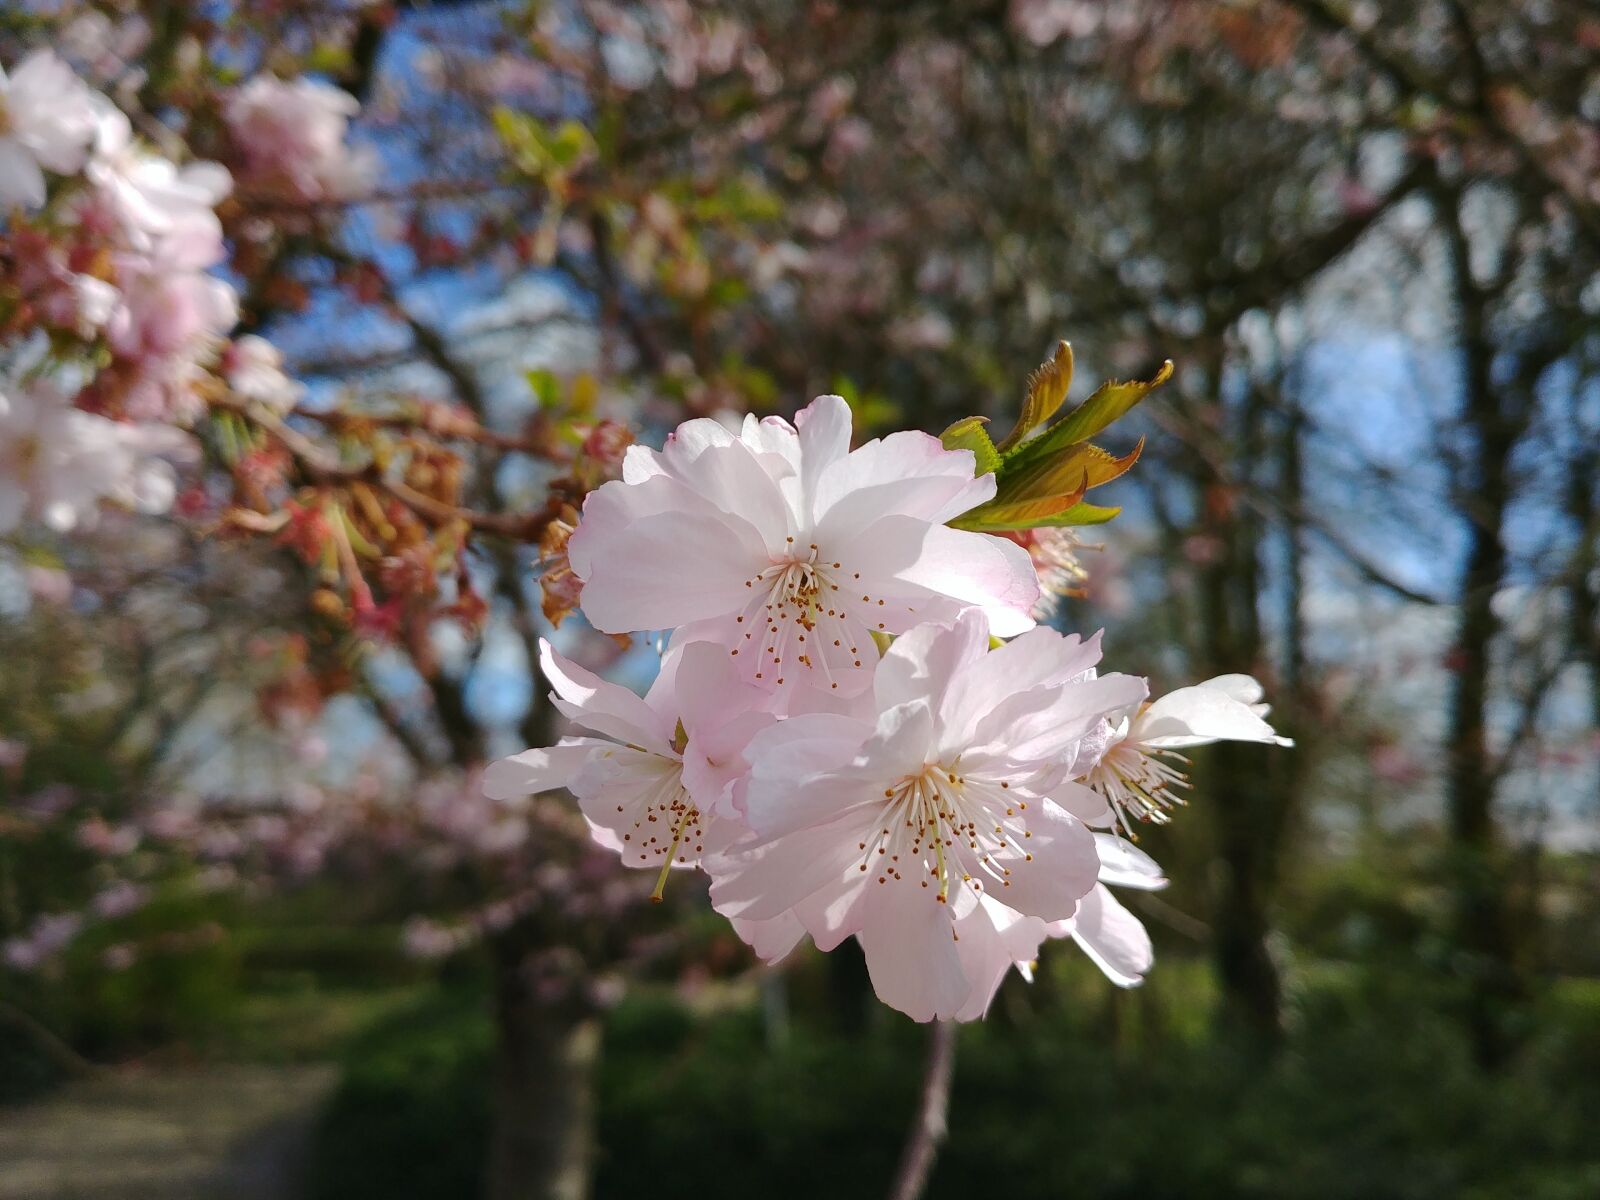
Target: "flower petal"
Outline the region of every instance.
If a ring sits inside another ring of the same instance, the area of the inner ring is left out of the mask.
[[[953,1017],[969,1005],[975,987],[965,972],[949,907],[936,901],[929,890],[907,886],[903,880],[897,885],[869,883],[871,911],[857,937],[862,947],[874,990],[881,1001],[920,1022]]]
[[[1147,854],[1125,839],[1110,833],[1095,833],[1095,841],[1100,864],[1099,879],[1101,883],[1147,890],[1159,890],[1166,887],[1168,882],[1161,867]]]
[[[576,724],[625,744],[631,744],[662,754],[670,753],[674,721],[653,709],[642,699],[626,687],[606,681],[558,654],[546,639],[540,639],[540,666],[555,691],[551,699],[563,714]]]
[[[509,801],[565,787],[600,753],[609,748],[608,744],[588,739],[573,739],[548,748],[531,749],[493,762],[484,769],[481,782],[483,794],[492,800]]]
[[[1083,901],[1073,922],[1071,937],[1112,982],[1121,987],[1137,987],[1153,964],[1153,947],[1147,931],[1139,920],[1120,903],[1105,886],[1097,885]]]
[[[787,956],[805,935],[806,929],[792,913],[785,913],[771,920],[757,921],[734,919],[730,922],[736,934],[766,963],[773,964]]]
[[[1017,543],[983,534],[930,524],[913,517],[894,515],[876,521],[848,544],[829,551],[863,567],[862,590],[882,599],[914,601],[926,597],[948,597],[982,609],[988,617],[992,634],[1006,638],[1024,632],[1035,624],[1030,612],[1039,595],[1037,576],[1027,551]]]
[[[1176,690],[1156,700],[1134,720],[1129,740],[1153,748],[1174,748],[1201,745],[1220,740],[1266,743],[1282,746],[1293,745],[1292,740],[1281,737],[1245,703],[1232,696],[1230,682],[1242,677],[1225,675],[1223,686],[1213,686],[1214,681]]]
[[[768,556],[762,536],[744,519],[719,513],[702,500],[678,510],[639,517],[606,496],[608,489],[630,490],[627,485],[609,483],[590,495],[582,521],[567,544],[574,571],[585,583],[580,606],[592,625],[605,632],[618,633],[671,628],[699,619],[735,612],[748,600],[746,583],[768,564]],[[641,490],[668,479],[657,477],[631,490]]]
[[[870,809],[853,811],[829,823],[801,828],[764,842],[744,842],[725,855],[708,856],[702,864],[713,879],[710,895],[714,909],[726,916],[752,920],[773,919],[825,887],[847,879],[852,871],[857,873],[861,854],[858,848],[874,827],[876,812]]]
[[[1072,916],[1081,898],[1094,888],[1100,867],[1093,836],[1086,826],[1047,799],[1029,805],[1023,824],[1030,837],[1010,836],[1004,849],[977,851],[957,840],[958,855],[967,873],[980,882],[991,897],[1025,915],[1052,922]]]

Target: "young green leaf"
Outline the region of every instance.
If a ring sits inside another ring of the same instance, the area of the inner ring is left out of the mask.
[[[988,419],[978,415],[955,422],[944,430],[939,438],[947,450],[972,450],[975,455],[975,475],[982,475],[994,472],[1000,467],[1001,457],[985,428]]]
[[[1152,379],[1145,381],[1109,382],[1101,386],[1081,405],[1037,437],[1003,454],[1007,470],[1021,467],[1055,455],[1067,447],[1086,441],[1131,409],[1153,390],[1166,382],[1172,374],[1173,364],[1168,359]]]
[[[1020,444],[1029,432],[1050,419],[1060,408],[1067,397],[1073,373],[1074,359],[1070,343],[1062,339],[1058,344],[1055,355],[1031,373],[1027,382],[1027,390],[1017,424],[997,448],[1002,454]]]

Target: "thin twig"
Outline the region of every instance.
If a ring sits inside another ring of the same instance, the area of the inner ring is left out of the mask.
[[[931,1028],[921,1097],[915,1120],[909,1134],[889,1196],[890,1200],[919,1200],[931,1175],[938,1151],[947,1133],[947,1119],[957,1037],[957,1025],[951,1021],[939,1021]]]

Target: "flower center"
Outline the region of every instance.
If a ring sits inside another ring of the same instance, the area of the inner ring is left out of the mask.
[[[829,561],[814,542],[801,551],[790,536],[791,553],[744,582],[754,595],[736,620],[744,628],[742,639],[731,654],[752,656],[748,667],[756,681],[770,680],[782,686],[796,668],[818,673],[831,690],[840,687],[835,673],[863,667],[862,644],[867,643],[872,629],[886,630],[884,619],[869,620],[875,609],[884,609],[886,602],[863,592],[858,602],[853,594],[860,585],[860,572],[847,570],[840,561]]]
[[[1124,740],[1110,748],[1086,779],[1087,784],[1102,795],[1113,808],[1124,831],[1131,839],[1138,840],[1132,828],[1132,820],[1163,824],[1169,821],[1171,808],[1187,803],[1182,795],[1171,790],[1188,788],[1188,777],[1175,764],[1187,765],[1188,758],[1172,750],[1144,750]]]
[[[662,866],[651,898],[653,902],[661,902],[668,874],[673,864],[688,865],[690,850],[697,856],[703,851],[704,819],[682,785],[682,762],[657,756],[657,765],[661,768],[658,780],[644,790],[632,805],[621,803],[616,806],[618,814],[633,808],[632,832],[623,832],[623,842],[642,860],[634,865],[652,865],[658,860]]]
[[[974,780],[959,774],[959,762],[953,767],[933,763],[885,788],[882,826],[874,837],[858,846],[865,856],[858,869],[865,873],[876,864],[879,885],[915,879],[941,903],[948,903],[952,879],[981,894],[986,877],[991,886],[1009,887],[1012,868],[1034,858],[1020,844],[1033,835],[1025,827],[1026,802],[1010,794],[1010,783]]]

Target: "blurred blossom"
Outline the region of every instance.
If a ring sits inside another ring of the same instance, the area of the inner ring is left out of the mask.
[[[17,739],[0,739],[0,773],[5,775],[14,782],[20,775],[28,755],[28,745]]]
[[[128,63],[142,52],[150,40],[150,26],[141,14],[128,15],[114,23],[109,16],[99,10],[91,10],[74,18],[62,32],[56,47],[70,59],[82,65],[88,74],[104,79],[117,75],[125,69]]]
[[[131,823],[112,825],[99,816],[94,816],[80,822],[75,835],[79,845],[92,852],[108,858],[129,854],[139,846],[141,838],[140,830]]]
[[[97,916],[107,919],[113,919],[127,915],[142,907],[150,897],[148,889],[132,882],[122,881],[103,889],[92,898],[90,906]]]
[[[282,355],[278,348],[264,338],[251,334],[235,339],[223,353],[220,369],[227,383],[240,398],[260,404],[281,416],[299,404],[305,390],[304,385],[284,373]]]
[[[1375,778],[1383,783],[1393,785],[1412,785],[1422,780],[1426,774],[1425,766],[1408,747],[1395,743],[1381,742],[1371,747],[1368,754],[1368,764]]]
[[[95,523],[100,502],[107,499],[143,512],[158,513],[168,510],[177,491],[169,458],[191,457],[195,445],[185,433],[169,426],[117,422],[76,408],[55,388],[40,380],[27,387],[0,390],[0,533],[9,532],[29,517],[61,532]]]
[[[454,952],[461,945],[461,939],[456,932],[429,918],[417,916],[406,921],[402,933],[402,945],[407,954],[418,959],[429,960],[442,958]]]
[[[28,208],[41,206],[46,198],[45,169],[62,175],[76,172],[83,164],[96,124],[91,92],[65,63],[49,50],[37,50],[21,62],[9,76],[0,68],[0,207],[18,205]]]
[[[8,965],[18,970],[25,971],[36,969],[58,954],[75,939],[83,924],[83,916],[75,913],[44,914],[37,918],[26,936],[9,939],[0,948],[0,955]]]
[[[350,118],[360,111],[359,102],[343,89],[306,78],[285,81],[262,74],[239,88],[226,100],[224,118],[242,156],[241,177],[252,188],[301,200],[315,200],[356,196],[369,188],[376,171],[376,158],[370,148],[351,149],[346,142]]]
[[[1012,26],[1027,40],[1036,46],[1046,46],[1064,37],[1081,38],[1094,34],[1101,25],[1103,0],[1012,0],[1009,16]]]
[[[124,942],[115,944],[107,948],[101,956],[102,965],[107,969],[113,971],[129,970],[138,960],[138,950],[133,944]]]
[[[230,889],[238,883],[238,872],[229,864],[214,864],[201,870],[195,877],[196,888],[204,893],[213,893]]]
[[[954,329],[950,321],[942,314],[931,311],[924,311],[915,315],[894,322],[888,329],[889,340],[898,349],[905,351],[944,349],[954,340]]]

